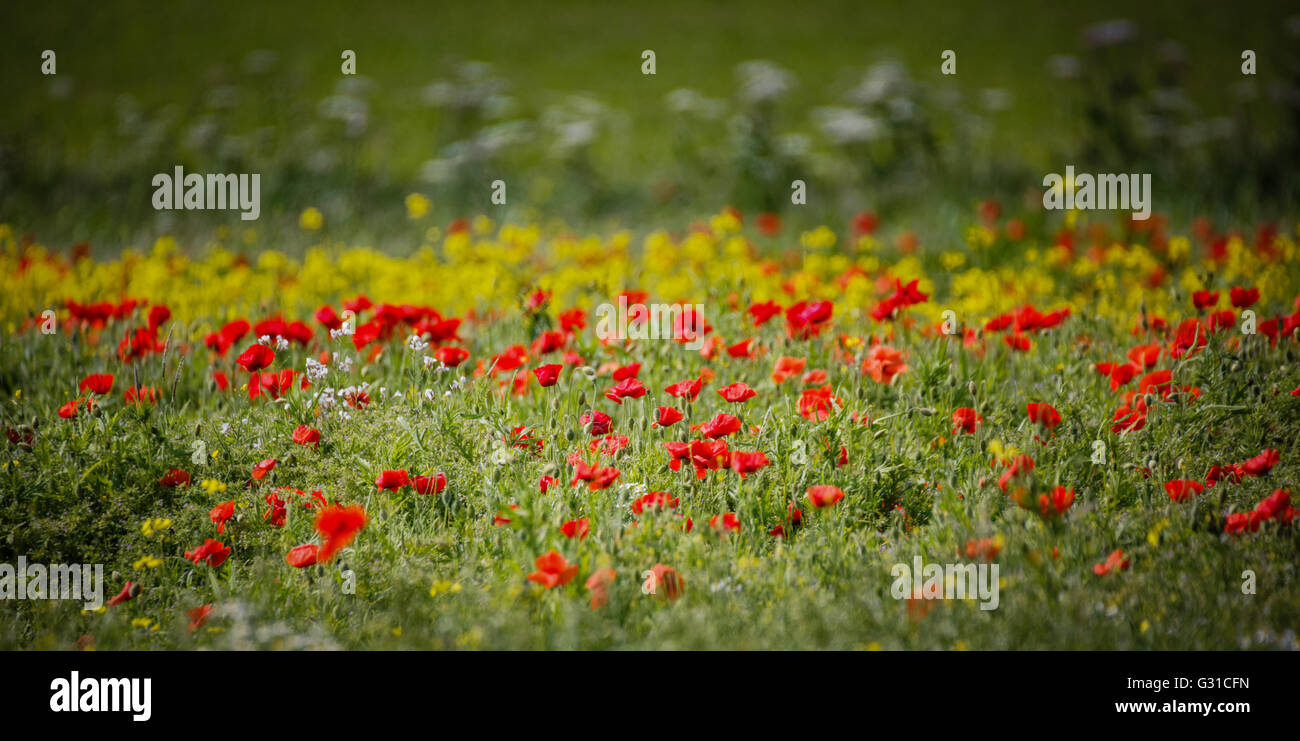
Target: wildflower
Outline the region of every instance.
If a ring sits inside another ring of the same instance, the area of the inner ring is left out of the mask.
[[[132,581],[127,581],[120,592],[116,595],[108,600],[107,606],[115,606],[131,600],[140,594],[142,588],[138,584]]]
[[[445,473],[439,472],[431,476],[418,476],[415,478],[414,485],[416,492],[423,495],[436,494],[442,492],[446,485],[446,477]]]
[[[559,364],[547,364],[535,368],[531,371],[536,377],[539,383],[543,387],[549,387],[555,385],[558,379],[559,373],[562,370],[563,366]]]
[[[832,506],[842,500],[845,494],[842,490],[837,487],[830,485],[817,485],[808,488],[806,494],[809,502],[815,509],[820,509]]]
[[[609,589],[616,577],[616,571],[610,568],[602,568],[592,573],[585,584],[586,589],[591,592],[591,599],[590,603],[592,611],[598,609],[607,603]]]
[[[321,436],[319,429],[312,428],[305,425],[297,426],[291,435],[294,442],[300,445],[309,445],[318,446]]]
[[[739,532],[741,528],[739,520],[734,513],[729,512],[712,516],[709,522],[710,528],[716,532],[724,535],[730,532]]]
[[[642,587],[643,591],[660,599],[674,602],[682,596],[685,587],[684,580],[673,567],[662,564],[656,564],[648,573]]]
[[[1195,494],[1199,494],[1204,490],[1204,486],[1197,481],[1191,480],[1172,480],[1163,485],[1171,500],[1175,502],[1183,502],[1188,500]]]
[[[254,466],[251,475],[254,480],[261,480],[272,470],[277,466],[277,459],[269,458],[261,461]]]
[[[234,510],[234,501],[231,500],[217,505],[209,513],[211,521],[217,525],[217,530],[218,534],[224,533],[225,523],[233,516]]]
[[[575,520],[571,520],[563,523],[560,529],[562,534],[569,538],[585,539],[589,533],[589,518],[580,518]]]
[[[1044,428],[1049,430],[1053,429],[1059,425],[1061,421],[1061,414],[1053,407],[1044,403],[1027,403],[1026,410],[1029,418],[1032,423],[1040,425]]]
[[[1123,571],[1128,569],[1130,564],[1130,559],[1125,558],[1123,550],[1117,549],[1109,554],[1104,562],[1093,565],[1093,572],[1099,576],[1103,576],[1113,572]]]
[[[214,610],[210,604],[206,604],[190,609],[185,613],[189,621],[187,631],[192,633],[203,625]]]
[[[107,395],[111,390],[115,378],[113,374],[98,373],[86,376],[79,384],[79,389],[82,393],[89,391],[97,395]]]
[[[319,558],[319,547],[314,544],[304,544],[292,548],[287,554],[285,559],[288,564],[296,568],[302,568],[316,564]]]
[[[973,434],[983,419],[974,409],[963,407],[954,411],[952,417],[954,428],[954,434],[961,432],[967,434]]]
[[[353,540],[358,532],[366,525],[367,519],[364,509],[359,505],[348,507],[333,505],[321,509],[318,513],[315,522],[315,528],[325,540],[319,552],[320,561],[329,561]]]
[[[407,471],[403,469],[397,470],[385,470],[375,479],[375,483],[378,489],[395,491],[411,484],[409,475]]]
[[[253,344],[236,359],[236,363],[249,372],[259,371],[269,366],[274,362],[275,354],[271,348],[261,344]]]
[[[569,564],[565,558],[556,551],[552,550],[537,558],[535,564],[537,570],[527,576],[528,580],[541,585],[547,589],[568,584],[577,574],[579,568],[577,564]]]
[[[732,403],[738,403],[743,402],[757,395],[755,391],[746,384],[742,382],[738,382],[718,389],[717,393],[725,400]]]
[[[903,359],[902,353],[891,347],[883,345],[878,345],[873,348],[863,363],[862,368],[863,373],[871,376],[873,380],[889,386],[897,375],[907,372],[909,369]]]
[[[740,429],[741,423],[739,419],[731,415],[721,412],[700,427],[700,432],[708,438],[715,439],[727,436],[734,433]]]
[[[222,542],[212,539],[205,539],[204,544],[185,552],[185,558],[191,561],[197,565],[203,563],[213,567],[217,567],[224,563],[231,553],[231,548],[226,546]]]

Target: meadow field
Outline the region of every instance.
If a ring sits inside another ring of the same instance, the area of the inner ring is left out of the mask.
[[[127,28],[128,13],[84,9],[99,35],[51,13],[32,13],[1,68],[17,96],[0,133],[0,564],[103,564],[103,605],[48,598],[0,599],[0,649],[1299,649],[1300,577],[1296,476],[1300,469],[1300,158],[1300,24],[1278,5],[1238,14],[1210,8],[1197,26],[1171,9],[1137,10],[1135,21],[1033,10],[1042,25],[1007,45],[1007,15],[834,4],[784,25],[779,5],[758,2],[749,14],[712,7],[674,35],[670,17],[562,4],[553,12],[509,6],[325,22],[296,3],[225,17],[163,13]],[[1082,171],[1152,174],[1151,212],[1044,208],[1044,174]],[[157,207],[156,174],[259,173],[260,214]],[[970,565],[986,582],[948,571],[899,586],[916,565]],[[58,73],[41,75],[41,50],[58,49]],[[340,71],[340,50],[356,49],[357,76]],[[1259,75],[1241,73],[1247,45],[1260,56]],[[956,48],[957,74],[940,73],[941,51]],[[656,49],[658,71],[644,73],[643,49]],[[0,595],[17,583],[0,569]]]

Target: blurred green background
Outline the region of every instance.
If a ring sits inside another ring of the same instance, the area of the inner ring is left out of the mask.
[[[151,176],[179,164],[194,172],[261,172],[263,213],[256,227],[271,238],[290,239],[303,208],[319,207],[333,236],[383,242],[404,229],[403,196],[419,191],[433,198],[435,224],[491,209],[489,182],[507,180],[510,217],[562,218],[574,225],[643,224],[704,216],[730,203],[745,211],[778,210],[791,222],[842,222],[864,207],[904,221],[994,197],[1032,203],[1045,173],[1065,170],[1156,173],[1156,210],[1265,218],[1294,203],[1300,103],[1300,9],[1289,3],[1079,3],[755,2],[341,3],[336,2],[210,3],[54,3],[6,9],[0,63],[5,100],[0,120],[0,218],[56,247],[88,239],[99,249],[117,249],[163,231],[199,235],[217,225],[244,228],[236,213],[154,212]],[[793,177],[809,182],[809,207],[791,210],[788,194]],[[341,50],[357,52],[357,77],[341,75]],[[1241,50],[1257,52],[1258,75],[1241,75]],[[957,52],[957,75],[939,74],[943,49]],[[57,76],[40,74],[43,49],[57,52]],[[657,75],[640,73],[644,49],[656,51]]]

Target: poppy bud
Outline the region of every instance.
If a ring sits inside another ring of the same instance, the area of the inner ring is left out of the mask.
[[[977,388],[976,383],[972,380],[968,382],[967,390],[972,397],[976,396]]]
[[[924,416],[931,416],[936,413],[933,408],[923,407],[918,407],[915,411],[920,414]]]

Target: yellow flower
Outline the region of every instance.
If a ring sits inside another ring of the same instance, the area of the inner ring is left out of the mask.
[[[431,204],[430,199],[423,195],[418,193],[411,193],[406,196],[405,201],[408,217],[413,220],[418,220],[424,218],[429,212]]]
[[[299,219],[299,227],[308,231],[318,231],[323,225],[323,215],[316,207],[309,207],[302,212]]]
[[[150,555],[146,555],[135,561],[133,567],[137,570],[144,568],[154,569],[161,565],[162,561],[159,559]]]
[[[204,479],[201,483],[202,487],[209,496],[226,492],[227,485],[215,479]],[[216,458],[216,451],[213,450],[212,457]]]
[[[823,225],[811,231],[806,231],[802,233],[800,239],[801,243],[805,248],[812,249],[822,249],[832,247],[836,244],[837,239],[835,233],[830,229]]]
[[[151,537],[155,534],[170,528],[173,522],[169,519],[159,518],[152,518],[143,523],[141,529],[142,534],[146,537]]]

